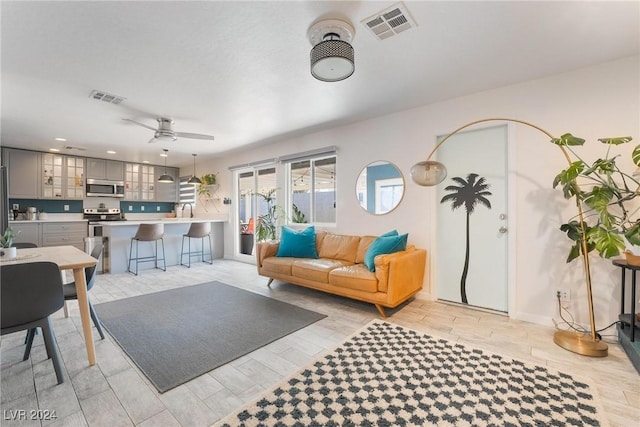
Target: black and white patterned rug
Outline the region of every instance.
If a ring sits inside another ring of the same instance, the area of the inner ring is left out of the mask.
[[[260,398],[219,422],[221,426],[514,426],[597,426],[606,424],[595,388],[584,382],[564,373],[446,340],[437,338],[396,325],[374,320],[337,348]]]

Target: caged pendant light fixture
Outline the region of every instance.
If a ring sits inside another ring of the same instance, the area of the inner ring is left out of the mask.
[[[334,82],[343,80],[349,77],[353,74],[355,69],[354,60],[354,50],[350,43],[355,33],[354,27],[350,24],[341,20],[329,19],[320,21],[312,25],[308,31],[308,37],[313,47],[310,53],[311,73],[316,79],[326,82]]]
[[[164,153],[165,160],[165,164],[164,173],[159,177],[158,182],[161,183],[173,183],[175,182],[173,177],[167,174],[166,167],[167,169],[167,160],[168,154],[167,156],[168,149],[163,149]]]
[[[191,178],[186,182],[189,184],[198,185],[202,184],[202,182],[196,175],[196,158],[197,154],[192,154],[194,160],[192,161],[194,162],[193,167],[193,174]]]

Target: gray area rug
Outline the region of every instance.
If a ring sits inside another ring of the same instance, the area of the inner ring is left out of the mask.
[[[179,288],[95,305],[95,309],[105,328],[161,393],[179,385],[319,320],[327,316],[218,282],[211,282],[198,285]]]
[[[375,320],[338,347],[305,369],[301,370],[255,401],[220,421],[217,426],[527,426],[592,426],[605,425],[602,408],[595,387],[570,375],[443,339],[436,338],[397,325]]]

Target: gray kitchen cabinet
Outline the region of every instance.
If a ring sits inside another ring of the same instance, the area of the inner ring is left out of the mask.
[[[2,148],[2,164],[8,168],[8,187],[9,197],[14,198],[37,199],[40,195],[40,174],[41,154],[40,152],[8,148]]]
[[[96,179],[122,181],[124,180],[124,162],[112,160],[89,158],[87,158],[87,178]]]
[[[179,170],[176,168],[166,167],[166,173],[174,178],[174,183],[161,183],[157,182],[158,178],[165,173],[165,167],[156,166],[155,181],[155,200],[161,202],[178,202],[179,186]]]
[[[155,171],[157,167],[150,165],[131,163],[125,163],[125,177],[124,181],[125,185],[125,200],[150,201],[155,200]]]
[[[41,197],[47,199],[83,199],[84,195],[84,180],[85,158],[49,153],[42,153],[41,163],[42,173],[42,186]]]
[[[17,223],[11,222],[9,224],[14,231],[14,243],[33,243],[41,247],[40,230],[40,224],[36,222],[31,223],[23,222]]]
[[[54,222],[48,223],[46,222],[41,224],[42,228],[41,237],[42,246],[66,246],[68,245],[77,247],[79,249],[84,250],[84,239],[88,234],[87,221],[75,221],[73,222]]]

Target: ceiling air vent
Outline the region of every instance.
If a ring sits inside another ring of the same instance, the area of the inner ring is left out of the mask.
[[[94,99],[114,104],[119,104],[126,99],[126,98],[115,95],[109,94],[103,91],[102,91],[95,90],[91,92],[90,97]]]
[[[373,34],[378,39],[383,40],[393,36],[416,26],[416,24],[405,5],[401,1],[388,8],[362,21],[361,21]]]

